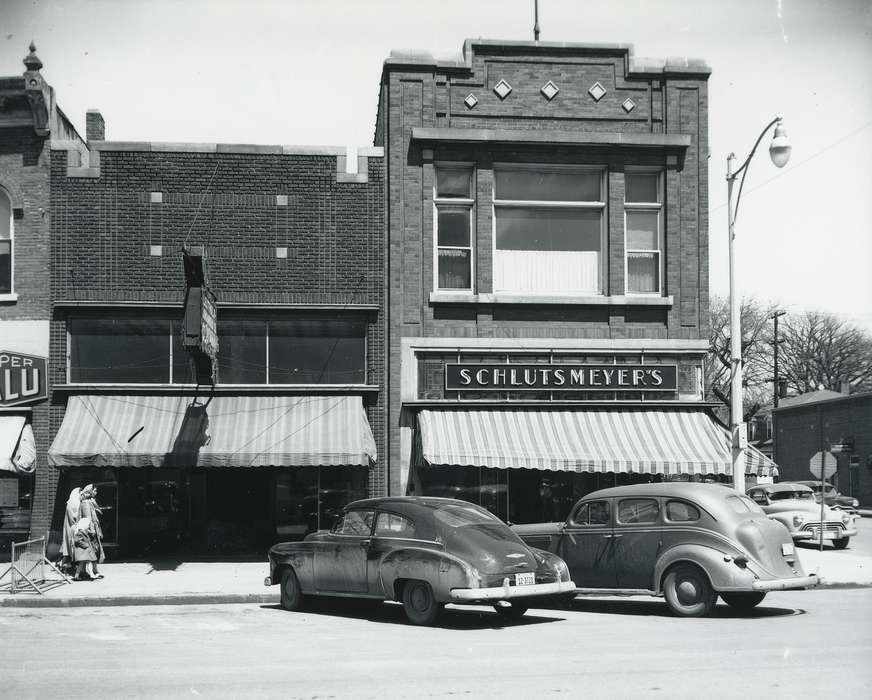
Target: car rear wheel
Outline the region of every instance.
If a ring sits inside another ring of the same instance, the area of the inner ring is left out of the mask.
[[[850,538],[848,537],[842,537],[844,538],[834,539],[832,542],[835,549],[846,549],[848,546]]]
[[[284,610],[294,611],[300,608],[302,601],[302,595],[298,580],[293,569],[287,567],[282,573],[280,591],[280,605]]]
[[[442,605],[436,601],[429,583],[413,580],[405,583],[403,587],[402,599],[404,611],[409,622],[415,625],[432,625],[437,620],[442,609]]]
[[[507,619],[519,619],[526,613],[529,608],[527,605],[516,603],[512,603],[509,605],[495,605],[494,608],[499,615]]]
[[[725,592],[720,594],[722,599],[730,606],[738,610],[750,610],[761,602],[766,596],[766,592],[739,592],[727,593]]]
[[[672,567],[668,572],[664,580],[664,592],[667,603],[674,615],[685,617],[696,617],[706,615],[714,606],[718,595],[712,588],[706,575],[696,566],[688,564],[679,564]]]

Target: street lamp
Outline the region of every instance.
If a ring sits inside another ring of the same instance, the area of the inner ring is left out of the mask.
[[[749,164],[765,134],[774,126],[773,139],[769,147],[770,157],[775,166],[781,168],[787,163],[790,157],[791,147],[780,115],[777,115],[761,132],[748,156],[740,167],[734,171],[735,153],[730,153],[727,158],[728,212],[730,322],[731,344],[731,408],[730,412],[732,447],[732,466],[734,487],[737,492],[745,493],[745,451],[746,435],[742,430],[743,420],[740,300],[736,287],[734,257],[735,221],[743,187]],[[736,178],[742,174],[735,204],[733,204],[733,188]]]

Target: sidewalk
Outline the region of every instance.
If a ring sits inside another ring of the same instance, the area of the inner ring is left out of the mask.
[[[268,563],[260,562],[108,563],[100,566],[105,579],[89,582],[77,582],[53,588],[42,595],[31,592],[20,592],[13,595],[0,590],[0,607],[49,607],[253,603],[276,604],[279,600],[278,586],[264,587],[263,580],[268,574]],[[872,557],[827,548],[822,552],[809,548],[798,548],[800,559],[807,573],[819,573],[822,587],[846,588],[853,587],[872,587]]]

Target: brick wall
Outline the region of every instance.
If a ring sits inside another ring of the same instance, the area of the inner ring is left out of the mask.
[[[185,293],[181,246],[202,246],[208,282],[220,303],[294,305],[376,305],[380,311],[358,311],[367,321],[368,384],[383,385],[385,373],[383,255],[383,158],[369,157],[359,182],[339,182],[344,159],[331,152],[290,154],[265,147],[226,147],[235,152],[203,152],[180,145],[153,150],[142,144],[127,147],[109,143],[100,145],[98,176],[71,177],[68,169],[82,164],[60,144],[51,157],[52,254],[51,293],[54,301],[111,302],[155,302],[181,304]],[[56,307],[51,320],[51,382],[65,383],[65,322],[68,311]],[[384,411],[387,399],[382,392],[364,398],[380,458],[386,451]],[[51,404],[51,436],[56,433],[63,418],[65,397],[56,393]],[[371,471],[370,491],[374,496],[385,489],[384,473],[378,466]],[[56,504],[42,502],[40,517],[50,517],[50,510],[60,511],[61,497]],[[287,248],[287,258],[276,257],[276,248]],[[154,246],[160,246],[161,256],[151,255]]]
[[[400,374],[400,339],[411,336],[522,338],[577,338],[582,347],[586,339],[700,340],[708,336],[707,66],[694,62],[635,65],[626,48],[491,41],[466,42],[463,61],[439,61],[418,56],[391,56],[383,71],[376,129],[376,141],[384,145],[388,171],[388,200],[390,315],[389,366],[391,370],[390,425],[401,425]],[[665,249],[664,294],[673,297],[672,306],[617,305],[447,304],[430,302],[434,268],[433,213],[434,160],[473,162],[476,180],[474,284],[478,293],[492,292],[493,164],[502,162],[555,163],[602,166],[607,170],[607,234],[605,296],[624,294],[624,171],[629,166],[659,166],[665,173],[664,199]],[[410,137],[415,127],[461,129],[683,135],[690,138],[690,146],[678,152],[660,148],[506,145],[478,142],[462,147],[445,143],[416,144]],[[560,91],[549,101],[540,90],[550,79]],[[501,79],[510,84],[512,91],[502,99],[493,91]],[[400,442],[392,435],[391,466],[400,459]],[[598,82],[606,92],[597,101],[588,90]],[[393,490],[401,489],[397,468],[391,467]],[[477,101],[472,108],[463,103],[469,94]]]

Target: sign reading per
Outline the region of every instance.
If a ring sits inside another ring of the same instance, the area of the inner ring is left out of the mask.
[[[47,399],[46,364],[46,358],[42,357],[21,354],[4,350],[0,352],[0,406],[12,406],[36,402]]]
[[[554,364],[449,364],[445,364],[446,390],[483,390],[518,391],[529,390],[572,391],[677,391],[677,369],[676,365]]]

